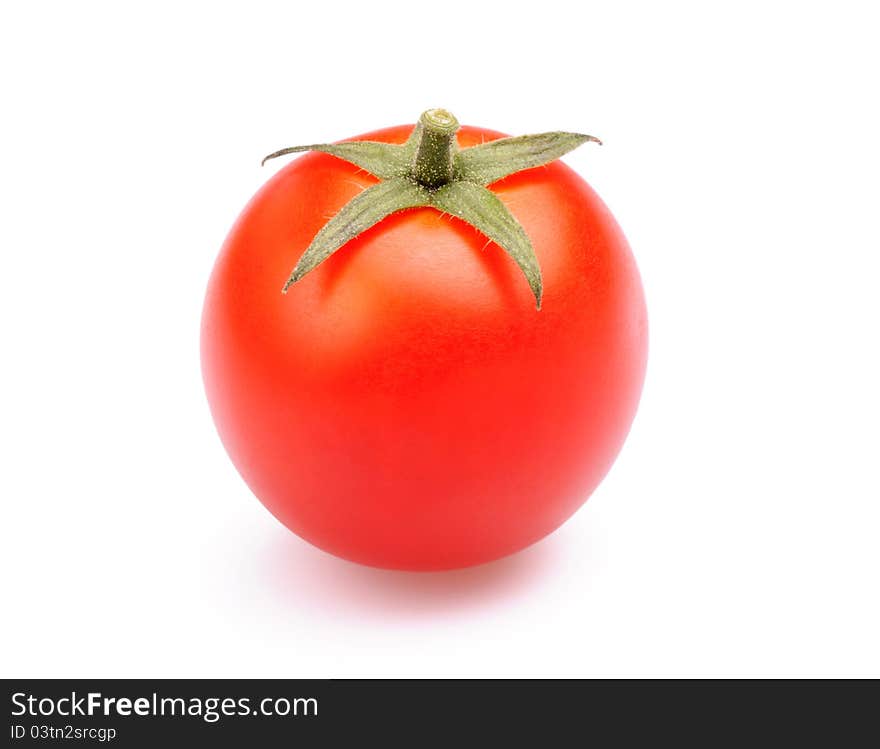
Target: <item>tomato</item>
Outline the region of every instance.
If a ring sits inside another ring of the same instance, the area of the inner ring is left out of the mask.
[[[490,185],[530,237],[543,275],[543,299],[540,311],[518,267],[504,251],[467,223],[428,206],[390,215],[349,242],[283,294],[279,290],[299,256],[330,217],[377,179],[354,165],[326,153],[310,153],[282,168],[251,200],[229,234],[209,281],[202,319],[202,369],[210,407],[223,444],[253,493],[291,531],[331,554],[368,565],[409,570],[439,570],[479,564],[516,552],[552,532],[579,508],[606,474],[622,445],[636,411],[645,372],[647,348],[646,310],[638,271],[625,237],[601,199],[577,174],[560,162],[519,172]],[[461,148],[504,137],[492,130],[463,126],[456,135]],[[355,139],[404,144],[412,125],[381,130]]]

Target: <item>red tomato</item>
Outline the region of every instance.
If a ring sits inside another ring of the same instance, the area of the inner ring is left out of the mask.
[[[559,162],[515,174],[490,186],[521,223],[532,242],[544,276],[543,307],[537,311],[529,287],[511,258],[472,227],[430,207],[393,214],[342,248],[282,296],[280,288],[299,256],[326,221],[376,178],[328,154],[311,153],[285,166],[259,191],[239,217],[220,254],[209,283],[202,321],[202,368],[210,406],[223,443],[251,490],[282,523],[310,543],[346,559],[385,568],[437,570],[483,563],[520,550],[552,532],[579,508],[610,468],[628,432],[640,395],[648,351],[646,313],[638,271],[624,236],[608,209],[581,177]],[[503,136],[495,131],[463,126],[457,137],[462,148]],[[380,130],[358,138],[402,144],[413,129],[409,126]]]

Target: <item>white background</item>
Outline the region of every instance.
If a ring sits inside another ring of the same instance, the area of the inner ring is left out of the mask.
[[[0,656],[2,676],[787,676],[880,675],[880,545],[878,289],[880,282],[880,119],[877,107],[878,51],[873,3],[438,2],[375,3],[20,3],[3,5],[0,29],[3,110],[0,144],[0,313],[3,359],[0,404],[3,608]],[[326,556],[289,533],[248,493],[216,438],[202,390],[198,359],[199,307],[213,260],[238,210],[278,166],[258,167],[264,153],[292,143],[332,140],[413,119],[430,106],[448,106],[463,122],[519,133],[568,128],[597,134],[607,145],[582,148],[565,159],[598,189],[627,233],[643,273],[651,323],[651,354],[645,394],[631,437],[609,477],[571,521],[544,542],[508,560],[459,573],[418,575],[366,569]]]

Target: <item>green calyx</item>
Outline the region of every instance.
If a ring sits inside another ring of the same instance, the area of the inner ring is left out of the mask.
[[[504,204],[486,185],[522,170],[544,165],[557,159],[587,141],[602,143],[593,136],[563,132],[556,132],[505,138],[460,150],[455,136],[460,124],[453,115],[441,108],[424,112],[408,140],[402,145],[361,141],[291,147],[271,153],[262,161],[293,153],[316,151],[327,153],[354,164],[378,178],[381,182],[366,189],[348,203],[319,231],[301,257],[283,288],[283,292],[349,241],[393,213],[412,208],[429,206],[465,221],[507,252],[523,272],[535,297],[537,308],[541,307],[542,285],[541,272],[531,242],[520,224]]]

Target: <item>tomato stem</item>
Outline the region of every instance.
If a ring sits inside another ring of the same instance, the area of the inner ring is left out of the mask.
[[[455,135],[459,128],[458,120],[446,109],[429,109],[422,114],[412,136],[415,147],[412,169],[412,176],[422,185],[431,189],[439,188],[453,180],[454,159],[457,148]]]
[[[509,254],[522,271],[534,295],[537,309],[541,308],[543,285],[540,267],[529,237],[505,204],[487,186],[509,175],[550,163],[585,142],[600,142],[597,138],[585,134],[557,131],[498,139],[459,150],[456,138],[460,123],[445,109],[430,109],[423,113],[406,142],[401,144],[362,140],[289,147],[272,153],[264,161],[284,155],[306,151],[324,152],[351,163],[378,178],[379,182],[364,190],[345,205],[321,228],[300,258],[283,287],[283,292],[348,242],[393,213],[413,208],[429,206],[468,223]]]

